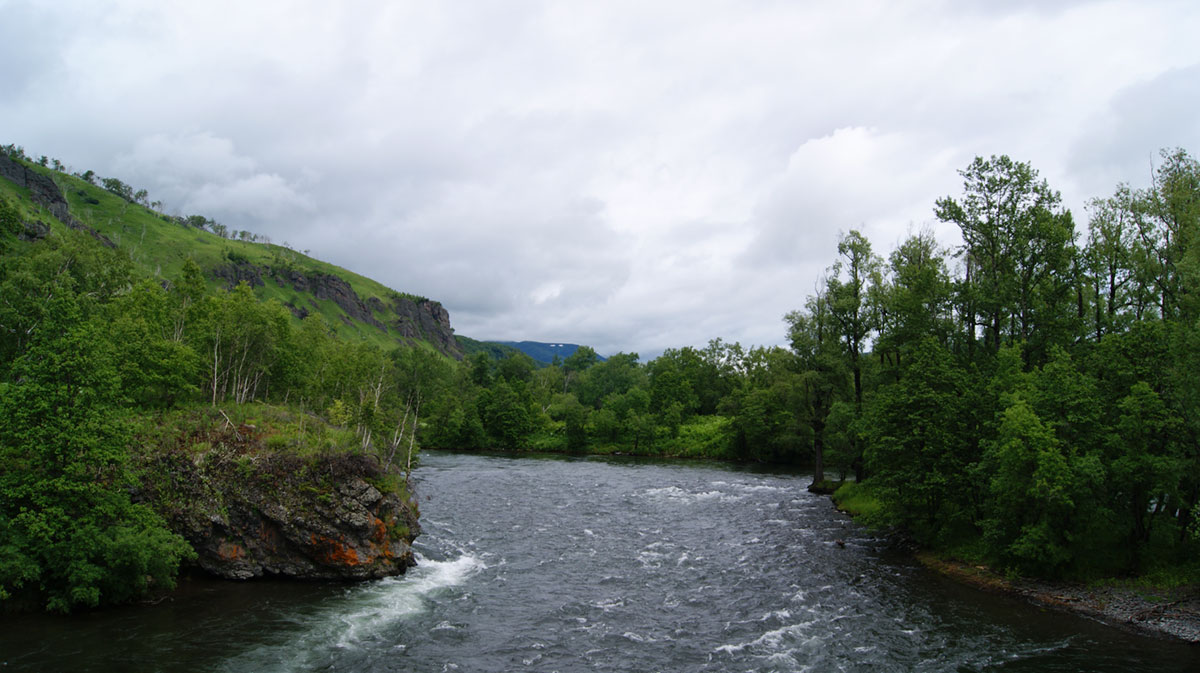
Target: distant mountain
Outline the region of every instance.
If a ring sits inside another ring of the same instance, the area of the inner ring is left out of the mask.
[[[551,342],[521,341],[517,342],[505,341],[486,342],[515,349],[528,355],[536,361],[541,363],[550,364],[557,358],[561,361],[573,354],[581,346],[577,344]],[[604,361],[605,357],[599,357],[599,361]]]
[[[455,334],[454,336],[464,356],[469,357],[477,353],[482,352],[487,353],[490,358],[494,360],[502,360],[507,358],[520,352],[516,348],[496,342],[491,342],[481,341],[459,334]]]

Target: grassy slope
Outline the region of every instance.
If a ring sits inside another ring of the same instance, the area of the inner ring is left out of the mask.
[[[178,224],[143,206],[131,203],[99,187],[72,176],[26,162],[26,166],[53,179],[67,198],[72,215],[111,239],[133,261],[136,269],[150,277],[170,280],[178,277],[185,261],[191,257],[206,273],[227,262],[227,254],[233,253],[260,267],[287,267],[306,274],[324,273],[339,276],[349,284],[363,301],[374,296],[389,305],[396,294],[417,301],[425,299],[397,292],[371,279],[278,245],[224,239],[210,232]],[[390,327],[387,333],[353,318],[347,326],[342,310],[331,300],[320,300],[264,277],[264,286],[253,289],[260,299],[272,299],[308,308],[310,312],[319,314],[346,340],[364,340],[385,347],[394,346],[401,335]],[[58,231],[63,227],[46,209],[32,205],[27,190],[0,178],[0,194],[19,205],[25,212],[25,218],[42,220]],[[387,323],[387,315],[377,314],[381,322]],[[219,280],[209,279],[214,288],[219,285]]]

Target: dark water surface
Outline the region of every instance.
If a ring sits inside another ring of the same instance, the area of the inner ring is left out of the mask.
[[[828,499],[805,492],[806,477],[704,464],[489,456],[429,453],[417,474],[425,532],[417,542],[421,564],[405,577],[358,585],[192,581],[171,601],[64,618],[40,616],[0,619],[0,671],[780,671],[1154,671],[1200,671],[1200,648],[1140,637],[953,584],[921,568],[832,509]]]

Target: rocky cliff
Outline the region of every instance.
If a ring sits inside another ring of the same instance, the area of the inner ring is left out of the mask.
[[[142,489],[136,496],[162,514],[173,531],[185,537],[197,552],[199,568],[220,577],[239,580],[268,575],[307,579],[363,580],[399,574],[414,564],[411,542],[419,532],[417,502],[406,490],[403,479],[384,470],[373,456],[347,452],[300,456],[293,451],[271,451],[252,427],[243,426],[201,431],[180,444],[194,448],[148,452],[143,459]]]
[[[62,192],[54,180],[31,169],[6,155],[0,154],[0,176],[29,191],[31,200],[36,204],[46,207],[52,216],[71,228],[86,232],[107,247],[116,248],[115,244],[105,236],[81,222],[69,213],[68,203]],[[49,227],[44,222],[24,222],[24,237],[28,240],[42,238],[48,233]]]
[[[452,357],[462,358],[462,351],[450,324],[449,313],[439,302],[395,293],[386,302],[376,297],[361,298],[344,278],[329,273],[256,265],[247,261],[229,261],[212,272],[230,288],[243,281],[254,287],[262,286],[269,279],[298,293],[306,293],[318,300],[330,300],[341,309],[343,321],[349,324],[352,318],[384,332],[393,333],[398,339],[410,341],[426,340],[441,352]],[[310,308],[302,305],[287,305],[297,317],[303,318],[308,315]]]

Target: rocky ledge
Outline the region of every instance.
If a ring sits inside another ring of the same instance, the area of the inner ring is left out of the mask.
[[[987,591],[1016,596],[1046,608],[1077,614],[1107,624],[1146,635],[1177,639],[1196,644],[1200,642],[1200,592],[1194,587],[1162,592],[1142,591],[1124,587],[1108,586],[1093,587],[1077,584],[1025,579],[1010,579],[986,567],[942,559],[927,553],[918,553],[917,557],[923,565],[957,580]]]
[[[292,453],[263,451],[255,440],[253,427],[211,432],[198,443],[211,448],[198,452],[181,450],[155,453],[145,459],[142,491],[137,496],[165,517],[171,529],[186,538],[197,553],[197,565],[208,573],[228,579],[246,579],[267,575],[307,579],[363,580],[395,575],[415,564],[410,543],[419,532],[417,502],[407,492],[402,478],[383,469],[372,456],[350,453],[298,456]]]

